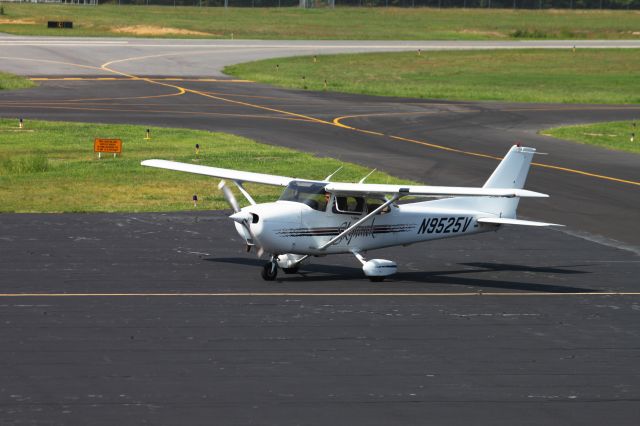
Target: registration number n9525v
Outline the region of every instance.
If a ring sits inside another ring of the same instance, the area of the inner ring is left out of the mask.
[[[428,234],[437,233],[441,234],[465,232],[472,222],[472,217],[433,217],[423,219],[417,233],[422,234],[426,233]]]

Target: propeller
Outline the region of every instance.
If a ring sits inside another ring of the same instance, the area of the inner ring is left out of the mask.
[[[250,223],[253,219],[253,215],[250,213],[245,211],[241,211],[237,200],[231,189],[227,186],[225,181],[221,180],[217,187],[222,191],[224,197],[234,211],[230,218],[237,223],[241,224],[250,236],[250,239],[246,239],[247,245],[247,251],[250,251],[252,245],[256,245],[258,249],[258,257],[261,257],[264,252],[263,248],[259,245],[257,240],[250,227]]]
[[[235,213],[240,212],[239,204],[233,193],[224,180],[221,180],[219,184],[218,183],[218,187],[223,193],[223,195],[226,200],[231,206]]]

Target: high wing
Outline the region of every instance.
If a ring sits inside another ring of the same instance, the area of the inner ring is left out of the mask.
[[[532,197],[537,198],[549,196],[546,194],[522,189],[512,188],[486,188],[464,187],[430,186],[395,185],[381,184],[359,184],[334,182],[336,183],[328,183],[325,188],[329,192],[341,194],[359,195],[376,194],[401,194],[405,196],[409,195],[438,197],[443,196],[479,196],[502,197]]]
[[[239,182],[247,182],[258,183],[267,185],[280,186],[286,187],[295,178],[281,176],[257,173],[233,170],[178,162],[164,160],[152,159],[143,161],[142,160],[141,165],[151,167],[173,170],[227,179]]]
[[[331,182],[324,187],[326,191],[339,194],[363,195],[372,194],[393,194],[436,197],[447,196],[479,196],[502,197],[548,197],[547,194],[516,188],[486,188],[464,187],[430,186],[394,185],[382,184],[370,184]],[[249,172],[163,160],[152,159],[143,161],[141,165],[145,166],[185,172],[233,180],[239,182],[248,182],[285,187],[293,180],[308,180],[275,175]]]
[[[478,218],[477,222],[481,223],[506,224],[510,225],[531,226],[539,227],[556,226],[565,226],[560,224],[542,222],[523,220],[511,218],[483,217],[485,218]]]

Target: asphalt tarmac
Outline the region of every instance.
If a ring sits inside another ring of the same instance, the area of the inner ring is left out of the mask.
[[[134,62],[154,70],[153,58],[107,63],[84,58],[92,70],[67,64],[75,73],[42,73],[42,58],[60,52],[49,46],[31,46],[19,62],[38,64],[21,73],[45,78],[37,89],[0,93],[0,116],[95,122],[124,122],[154,126],[155,133],[167,126],[225,131],[363,164],[430,184],[481,185],[509,146],[518,141],[546,153],[531,170],[526,188],[551,194],[551,199],[522,201],[523,217],[567,224],[562,230],[508,228],[495,233],[380,251],[376,256],[397,260],[400,273],[382,284],[364,280],[357,261],[349,255],[315,259],[297,275],[281,275],[275,283],[265,283],[259,276],[261,261],[245,253],[224,212],[99,215],[4,215],[0,217],[0,343],[0,424],[456,424],[636,424],[640,411],[639,285],[640,258],[638,157],[537,136],[538,129],[562,124],[638,118],[639,106],[541,105],[394,99],[282,90],[252,83],[223,80],[215,74],[163,74],[140,80]],[[74,64],[79,53],[69,44],[60,47]]]
[[[314,260],[295,275],[280,275],[276,282],[266,283],[258,276],[262,261],[245,252],[223,212],[202,212],[174,214],[40,215],[4,215],[2,221],[0,273],[4,295],[0,296],[1,337],[0,424],[358,424],[369,425],[476,424],[499,425],[636,424],[640,408],[637,273],[640,260],[636,255],[554,231],[518,229],[385,251],[384,256],[398,261],[400,273],[382,284],[364,280],[356,260],[347,255]]]

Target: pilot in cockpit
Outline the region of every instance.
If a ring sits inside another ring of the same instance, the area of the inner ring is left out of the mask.
[[[331,194],[327,192],[325,192],[324,197],[324,206],[319,210],[323,210],[326,211],[331,199]]]

